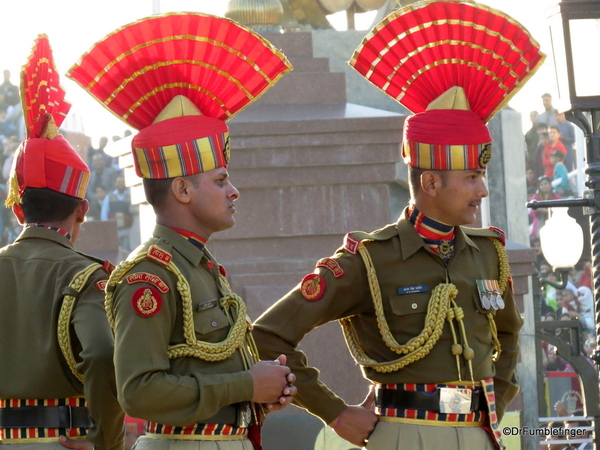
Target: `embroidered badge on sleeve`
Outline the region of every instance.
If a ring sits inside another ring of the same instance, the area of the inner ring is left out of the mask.
[[[313,273],[307,275],[302,279],[300,288],[303,296],[306,300],[313,301],[319,300],[323,295],[325,291],[325,281],[320,275]]]
[[[157,314],[160,310],[162,306],[162,296],[155,288],[149,287],[144,287],[135,291],[132,297],[132,305],[135,312],[142,317],[150,317]]]
[[[160,292],[165,293],[169,292],[170,288],[161,278],[156,275],[144,272],[139,272],[128,275],[125,279],[127,283],[130,284],[138,283],[142,282],[154,285]]]
[[[338,262],[332,258],[328,257],[319,260],[316,265],[316,267],[323,267],[329,269],[333,274],[335,278],[340,278],[344,275],[344,271]]]

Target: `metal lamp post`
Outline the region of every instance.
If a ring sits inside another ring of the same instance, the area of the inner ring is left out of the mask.
[[[600,0],[563,0],[559,5],[559,12],[552,18],[553,22],[550,27],[558,86],[559,102],[569,102],[570,110],[565,113],[566,118],[582,129],[585,135],[586,149],[586,190],[580,199],[532,202],[527,205],[534,209],[538,207],[584,207],[584,214],[590,214],[594,293],[596,312],[600,311],[600,129],[600,82],[597,77],[600,72],[600,59],[590,51],[600,39]],[[600,317],[596,315],[596,340],[600,343]],[[600,437],[600,420],[596,420],[595,440],[598,444]],[[600,364],[600,344],[593,359]],[[598,411],[598,405],[586,405],[590,416],[590,407]]]

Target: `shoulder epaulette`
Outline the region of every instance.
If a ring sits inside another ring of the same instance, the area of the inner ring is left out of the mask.
[[[76,250],[76,254],[77,253],[99,264],[101,264],[101,269],[107,273],[109,276],[115,268],[115,267],[109,260],[105,260]]]
[[[369,233],[361,231],[354,231],[346,234],[344,241],[344,248],[351,253],[356,254],[357,252],[359,243],[366,240],[373,241],[382,241],[390,239],[398,234],[398,231],[394,223],[381,229]]]
[[[504,246],[506,245],[506,235],[504,231],[500,229],[495,227],[483,228],[477,228],[461,227],[465,234],[469,236],[490,237],[494,238],[499,239]]]

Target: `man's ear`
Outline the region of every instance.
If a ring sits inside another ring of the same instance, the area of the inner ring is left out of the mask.
[[[441,185],[441,179],[439,175],[431,171],[424,171],[421,175],[420,180],[421,188],[424,192],[426,194],[430,196],[435,197]]]
[[[85,217],[89,209],[89,203],[87,199],[83,199],[78,205],[75,211],[76,219],[77,223],[83,223],[85,219]]]
[[[176,177],[171,184],[171,191],[178,202],[182,203],[186,204],[190,202],[189,188],[190,182],[189,180],[181,177]]]

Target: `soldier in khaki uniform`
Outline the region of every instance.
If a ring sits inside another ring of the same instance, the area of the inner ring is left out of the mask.
[[[299,285],[264,313],[255,323],[253,335],[264,359],[283,352],[297,378],[296,403],[322,419],[351,443],[374,450],[418,449],[490,449],[503,447],[498,423],[518,389],[515,371],[518,357],[518,333],[523,323],[514,301],[503,233],[496,229],[476,229],[463,226],[475,222],[480,203],[489,194],[484,180],[491,155],[491,137],[485,123],[516,88],[544,59],[533,41],[515,22],[498,12],[471,2],[419,2],[389,16],[367,36],[350,62],[361,74],[416,113],[405,121],[402,155],[409,168],[411,200],[397,222],[371,233],[350,232],[334,256],[318,260],[314,272],[304,277]],[[349,406],[319,381],[317,370],[308,366],[305,355],[295,348],[311,329],[336,319],[341,325],[351,354],[375,389],[374,396],[360,406]],[[477,52],[481,49],[489,64],[497,64],[496,47],[509,45],[495,27],[512,36],[517,49],[508,48],[503,57],[519,61],[507,72],[504,67],[485,67]],[[470,35],[478,44],[463,40]]]
[[[79,234],[88,206],[84,196],[90,171],[76,152],[58,132],[58,128],[70,106],[63,101],[64,93],[60,87],[46,36],[40,35],[22,75],[22,98],[28,138],[16,152],[7,203],[25,228],[13,244],[0,249],[1,296],[0,311],[0,444],[29,448],[60,449],[59,436],[71,437],[71,446],[83,447],[87,438],[99,450],[123,449],[124,414],[117,400],[113,356],[113,338],[104,310],[104,289],[111,267],[109,263],[78,252],[73,245]]]
[[[233,227],[238,192],[228,179],[229,133],[224,119],[231,117],[291,68],[286,59],[261,37],[229,20],[201,14],[177,13],[151,17],[121,28],[93,47],[70,72],[70,76],[115,111],[127,111],[127,123],[141,130],[132,141],[135,170],[142,177],[147,201],[153,206],[157,223],[152,236],[115,269],[107,285],[106,309],[115,334],[115,358],[119,399],[128,414],[148,421],[146,435],[137,440],[136,449],[152,448],[237,449],[260,448],[258,427],[264,410],[275,410],[290,402],[296,389],[284,356],[260,362],[249,328],[245,304],[230,288],[223,269],[205,247],[212,234]],[[98,74],[92,72],[107,50],[124,53],[122,62]],[[163,66],[176,65],[163,73]],[[143,92],[162,92],[157,96]]]

